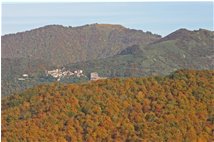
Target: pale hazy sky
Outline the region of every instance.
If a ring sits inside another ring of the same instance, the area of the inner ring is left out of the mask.
[[[14,33],[32,29],[51,24],[58,24],[66,26],[79,26],[87,24],[98,23],[120,24],[126,27],[130,28],[139,29],[145,31],[150,31],[164,36],[180,28],[186,28],[192,30],[196,30],[200,28],[208,29],[209,30],[213,30],[213,2],[142,2],[138,3],[2,3],[2,35],[10,33]]]

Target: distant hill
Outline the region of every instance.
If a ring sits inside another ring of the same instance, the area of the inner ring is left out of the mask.
[[[114,55],[128,46],[135,44],[145,45],[161,38],[159,35],[156,35],[149,32],[144,32],[139,30],[129,29],[124,27],[120,25],[102,24],[93,24],[77,27],[66,27],[59,25],[50,25],[36,29],[24,32],[2,36],[2,48],[1,46],[3,64],[2,65],[2,81],[3,83],[2,88],[3,94],[10,94],[15,90],[17,91],[25,88],[31,84],[30,86],[35,85],[42,82],[37,79],[26,84],[16,80],[16,79],[24,73],[36,74],[38,72],[47,70],[53,67],[61,67],[68,64],[96,59],[106,58]]]
[[[17,94],[7,97],[3,97],[2,104],[1,126],[2,142],[11,141],[58,141],[62,142],[81,141],[87,142],[98,141],[191,141],[196,141],[200,142],[212,141],[213,137],[213,130],[214,117],[212,108],[214,97],[214,71],[179,70],[166,77],[159,77],[161,76],[142,78],[119,78],[103,80],[81,84],[68,84],[54,83],[46,85],[41,85]]]
[[[203,69],[214,69],[214,32],[212,31],[205,30],[201,29],[193,31],[191,31],[184,29],[180,29],[157,41],[149,45],[145,50],[148,50],[147,54],[152,56],[155,57],[159,56],[163,62],[167,63],[169,66],[171,61],[172,62],[178,66],[176,67],[182,68]]]
[[[24,58],[39,59],[52,64],[56,66],[61,66],[70,63],[72,63],[108,57],[114,55],[118,52],[124,49],[128,46],[135,44],[144,45],[155,41],[161,38],[159,35],[144,32],[140,30],[128,29],[120,25],[100,24],[94,24],[78,27],[66,27],[59,25],[51,25],[28,31],[15,34],[11,34],[2,36],[2,58],[7,58],[11,59],[18,58]]]
[[[166,75],[176,70],[181,69],[195,69],[199,70],[208,69],[214,69],[214,32],[205,30],[189,31],[184,29],[180,29],[159,40],[149,44],[145,46],[136,45],[130,46],[123,50],[117,53],[117,55],[103,59],[95,60],[73,64],[67,65],[68,68],[81,68],[89,72],[96,71],[102,75],[110,77],[115,77],[119,76],[121,77],[138,76],[142,76],[155,74],[159,74]]]
[[[71,70],[78,69],[83,69],[87,76],[92,72],[98,72],[101,76],[114,77],[126,77],[154,75],[166,75],[178,69],[195,69],[199,70],[208,69],[214,69],[214,32],[203,29],[192,31],[185,29],[180,29],[162,38],[158,35],[148,32],[144,32],[140,30],[129,29],[120,25],[102,24],[94,24],[77,27],[66,27],[58,25],[51,25],[24,32],[2,36],[2,95],[8,95],[15,91],[15,92],[43,83],[52,82],[52,79],[47,79],[44,76],[46,70],[64,67]],[[17,79],[25,73],[28,73],[31,77],[30,82],[17,81]],[[65,82],[69,82],[73,80],[68,80]]]
[[[196,42],[201,40],[205,40],[207,43],[211,43],[214,41],[212,41],[208,38],[206,37],[209,37],[214,38],[213,31],[205,30],[207,29],[202,29],[191,31],[187,29],[181,28],[183,29],[179,29],[164,37],[157,42],[160,42],[168,40],[176,40],[178,39],[184,41],[190,41],[195,40]]]

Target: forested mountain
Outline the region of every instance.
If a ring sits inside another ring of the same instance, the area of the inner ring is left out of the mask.
[[[213,140],[213,136],[214,114],[213,110],[214,92],[214,71],[208,71],[180,70],[168,76],[164,77],[156,76],[157,77],[138,78],[118,78],[94,81],[89,83],[79,84],[68,84],[54,83],[46,85],[42,85],[27,90],[22,93],[2,98],[2,142],[11,141],[57,141],[64,142],[78,141],[82,142],[105,141],[171,141],[204,142]]]
[[[180,29],[162,38],[160,36],[146,32],[129,29],[119,25],[115,25],[93,24],[80,27],[66,27],[55,25],[48,26],[25,32],[2,36],[2,95],[4,96],[2,100],[2,141],[116,141],[201,141],[203,142],[212,140],[212,128],[214,121],[214,115],[212,108],[214,89],[214,32],[202,29],[194,31],[190,31],[186,29]],[[82,78],[64,78],[57,83],[55,78],[47,76],[47,70],[57,69],[55,68],[62,68],[73,71],[80,69],[84,71],[85,76]],[[111,78],[116,76],[121,78],[99,80],[95,82],[89,80],[89,76],[91,72],[98,72],[100,76]],[[78,82],[78,84],[63,84],[59,82]],[[152,75],[161,75],[161,76],[142,78],[142,76],[150,76]],[[178,70],[181,69],[195,69],[199,71],[189,70]],[[169,75],[164,78],[163,75]]]
[[[146,45],[135,45],[128,47],[112,57],[109,57],[104,59],[94,60],[67,65],[68,68],[81,68],[89,72],[95,71],[99,72],[102,76],[115,77],[120,76],[124,77],[135,76],[142,76],[156,74],[161,74],[165,75],[179,69],[195,69],[199,70],[208,69],[214,69],[214,32],[209,31],[201,29],[194,31],[189,31],[185,29],[180,29],[157,41],[153,43]]]
[[[178,69],[195,69],[199,70],[208,69],[214,69],[214,32],[203,29],[192,31],[185,29],[180,29],[162,38],[158,35],[148,32],[144,32],[140,30],[129,29],[120,25],[100,24],[94,24],[78,27],[66,27],[58,25],[50,25],[29,31],[13,34],[6,35],[2,36],[2,95],[6,95],[43,83],[52,82],[55,80],[44,77],[46,69],[47,70],[66,67],[68,70],[82,69],[87,76],[86,80],[89,79],[89,74],[92,72],[98,72],[101,76],[112,77],[128,77],[154,75],[166,75]],[[22,81],[17,80],[24,74],[28,74],[30,77],[28,80]],[[73,82],[73,80],[69,80],[65,82]]]
[[[118,52],[125,48],[134,44],[145,45],[149,43],[153,42],[161,38],[159,35],[155,35],[148,32],[146,33],[142,31],[138,30],[128,29],[124,27],[119,25],[101,24],[94,24],[78,27],[66,27],[58,25],[51,25],[28,31],[15,34],[6,35],[2,37],[2,58],[11,58],[9,59],[23,58],[40,59],[49,62],[54,65],[61,66],[70,63],[79,62],[88,60],[108,57],[114,55]]]
[[[166,59],[170,59],[173,62],[177,64],[177,66],[183,68],[183,67],[187,68],[206,69],[213,69],[214,67],[214,32],[203,29],[196,30],[194,31],[190,31],[186,29],[180,29],[159,40],[149,45],[149,47],[147,48],[151,55],[158,56],[160,56]]]

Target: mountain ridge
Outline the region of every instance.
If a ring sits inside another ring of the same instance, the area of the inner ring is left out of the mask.
[[[4,72],[2,72],[2,86],[3,94],[11,94],[14,90],[18,91],[18,90],[42,83],[48,80],[45,76],[45,70],[49,70],[63,67],[65,66],[72,70],[77,69],[84,69],[89,78],[91,72],[98,72],[101,76],[116,77],[123,77],[142,76],[155,74],[166,75],[178,69],[195,69],[199,70],[208,69],[214,69],[214,32],[212,31],[202,29],[194,31],[192,31],[185,29],[180,29],[162,38],[158,35],[153,34],[150,32],[144,32],[140,30],[129,29],[120,25],[102,24],[93,24],[77,27],[65,27],[61,25],[50,25],[30,31],[12,35],[2,36],[2,68]],[[27,84],[16,79],[26,72],[34,76]],[[20,60],[20,64],[16,62]],[[49,80],[54,80],[54,78]]]
[[[93,24],[88,24],[77,26],[69,26],[68,24],[68,26],[57,24],[53,24],[41,26],[42,27],[33,28],[29,30],[22,31],[14,33],[10,33],[2,35],[2,37],[5,36],[15,35],[18,34],[22,34],[26,32],[30,32],[34,31],[39,30],[50,28],[57,28],[55,27],[64,28],[68,28],[79,29],[88,27],[92,26],[103,27],[108,27],[117,28],[115,27],[122,29],[127,29],[139,31],[146,32],[150,32],[148,31],[144,31],[140,29],[129,28],[119,24],[107,24],[91,23]],[[162,36],[156,33],[151,33],[155,35]]]
[[[17,58],[22,57],[26,58],[30,55],[30,58],[37,58],[41,59],[48,60],[54,64],[61,64],[59,65],[75,62],[83,61],[102,57],[106,57],[111,56],[123,49],[134,44],[147,44],[156,40],[160,38],[160,36],[151,34],[152,33],[146,33],[142,31],[134,30],[120,27],[118,31],[118,26],[112,25],[111,26],[107,25],[108,28],[103,28],[107,26],[105,25],[94,24],[92,25],[84,26],[76,28],[71,28],[55,25],[51,26],[47,26],[26,32],[19,33],[11,35],[2,36],[2,58]],[[50,54],[49,51],[53,51]],[[64,56],[67,59],[63,59]]]
[[[165,36],[159,40],[153,43],[155,43],[160,42],[168,40],[180,39],[183,40],[188,40],[189,38],[190,37],[194,39],[194,36],[198,34],[198,35],[202,34],[203,35],[207,35],[212,36],[212,37],[214,41],[214,31],[209,30],[205,29],[201,29],[201,28],[197,30],[189,30],[185,28],[182,28],[178,29],[175,31]],[[151,44],[153,44],[152,42]]]

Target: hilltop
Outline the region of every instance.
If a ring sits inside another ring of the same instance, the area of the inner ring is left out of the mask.
[[[50,25],[36,29],[24,32],[2,36],[2,59],[6,58],[13,59],[22,58],[39,59],[52,64],[56,66],[61,66],[66,64],[108,57],[111,56],[120,51],[128,46],[135,44],[145,45],[161,38],[160,36],[153,34],[144,32],[139,30],[135,30],[129,29],[119,25],[101,24],[93,24],[79,27],[66,27],[59,25]]]
[[[214,85],[214,71],[205,71],[181,70],[163,78],[159,76],[143,78],[120,78],[100,80],[93,82],[81,84],[68,84],[54,83],[45,85],[41,85],[27,90],[21,93],[2,98],[2,141],[75,141],[168,141],[212,141],[213,112],[212,107],[213,103]]]

